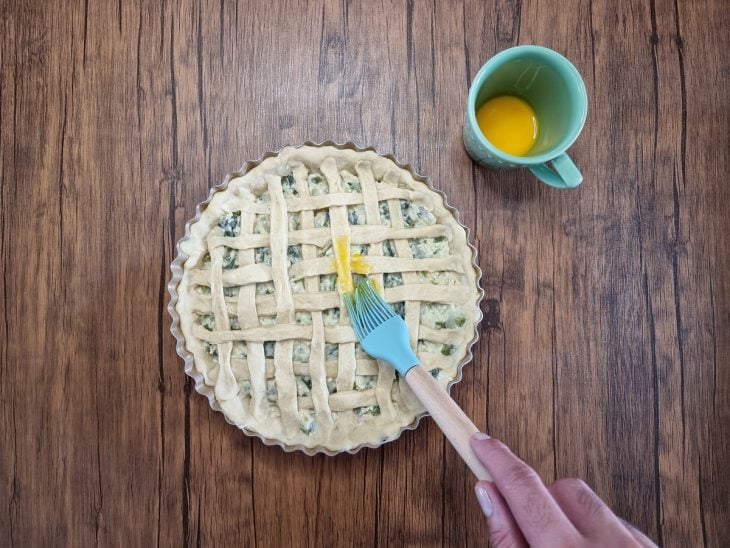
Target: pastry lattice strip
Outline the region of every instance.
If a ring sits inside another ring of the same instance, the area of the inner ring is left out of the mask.
[[[312,327],[312,334],[307,372],[311,380],[311,399],[318,425],[326,431],[330,430],[334,424],[326,380],[327,376],[325,356],[325,333],[322,309],[311,311]],[[307,197],[310,193],[306,179],[307,169],[301,164],[294,167],[293,173],[299,195]],[[319,292],[319,276],[310,276],[305,279],[305,292],[316,299]],[[301,214],[301,226],[304,231],[314,230],[314,211],[305,209]],[[317,257],[317,245],[313,243],[303,244],[302,249],[303,260],[310,260]],[[331,308],[337,307],[338,302],[333,299]],[[337,375],[335,370],[331,376]],[[299,406],[303,407],[301,401]]]

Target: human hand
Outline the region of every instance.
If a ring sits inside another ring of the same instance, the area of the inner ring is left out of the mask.
[[[576,547],[591,546],[652,547],[656,546],[648,537],[616,516],[604,502],[581,480],[573,478],[561,479],[546,487],[536,472],[517,457],[500,441],[489,438],[486,434],[478,433],[471,438],[471,445],[474,453],[494,478],[494,483],[480,480],[475,487],[475,493],[489,526],[491,543],[496,548],[525,546],[530,545],[545,547]]]

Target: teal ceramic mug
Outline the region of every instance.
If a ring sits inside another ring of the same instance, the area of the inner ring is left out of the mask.
[[[494,56],[480,69],[471,86],[468,97],[463,137],[466,149],[473,160],[482,165],[500,168],[527,168],[541,181],[555,188],[565,189],[577,187],[582,181],[581,173],[566,153],[581,132],[587,116],[587,95],[584,83],[578,71],[566,58],[554,51],[540,46],[527,45],[507,49]],[[514,156],[500,150],[490,143],[478,127],[476,113],[486,101],[500,95],[512,95],[522,98],[531,105],[538,118],[538,135],[535,144],[525,156]]]

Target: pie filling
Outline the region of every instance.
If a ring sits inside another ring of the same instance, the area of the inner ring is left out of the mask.
[[[338,167],[335,159],[327,158],[315,167],[290,159],[252,182],[233,179],[219,201],[212,201],[208,209],[219,214],[207,217],[208,227],[185,266],[180,300],[186,343],[206,383],[215,387],[215,397],[228,418],[238,425],[284,443],[337,450],[392,439],[423,410],[394,370],[367,355],[356,340],[340,296],[369,274],[383,290],[384,298],[408,324],[414,349],[424,365],[444,386],[457,375],[457,367],[466,353],[477,314],[475,280],[465,236],[433,191],[420,183],[390,173],[376,177],[368,160]],[[451,247],[457,237],[457,254]]]

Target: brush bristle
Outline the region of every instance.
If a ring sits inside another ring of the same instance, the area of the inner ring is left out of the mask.
[[[345,305],[352,320],[352,325],[358,339],[362,339],[380,325],[389,319],[395,316],[395,313],[389,305],[384,301],[376,291],[370,279],[369,278],[357,285],[353,292],[344,296]]]

